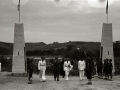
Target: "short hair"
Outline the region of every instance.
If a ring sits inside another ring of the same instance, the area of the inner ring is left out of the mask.
[[[33,62],[33,58],[31,58],[30,61],[31,64]]]
[[[41,57],[41,59],[44,59],[46,57]]]
[[[112,62],[112,59],[109,59],[110,62]]]
[[[55,57],[55,59],[58,59],[58,57]]]

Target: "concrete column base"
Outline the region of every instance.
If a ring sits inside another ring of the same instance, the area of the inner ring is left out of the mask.
[[[12,76],[17,77],[28,77],[28,74],[26,73],[12,73]]]

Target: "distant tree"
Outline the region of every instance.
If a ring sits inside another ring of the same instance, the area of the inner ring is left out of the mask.
[[[9,49],[4,48],[0,47],[0,55],[9,55]]]
[[[0,55],[0,60],[2,64],[5,63],[5,59],[3,55],[1,57]]]
[[[114,51],[114,56],[116,57],[120,57],[120,41],[116,41],[113,45]]]

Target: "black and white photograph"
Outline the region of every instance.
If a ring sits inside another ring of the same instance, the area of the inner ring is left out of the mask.
[[[0,90],[120,90],[120,0],[0,0]]]

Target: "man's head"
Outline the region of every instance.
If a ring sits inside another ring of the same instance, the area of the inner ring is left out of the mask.
[[[45,58],[46,57],[41,57],[41,60],[44,60]]]
[[[32,62],[33,64],[33,58],[32,58],[30,59],[29,60],[30,65]]]
[[[56,60],[58,60],[58,57],[55,57]]]
[[[112,61],[112,59],[109,59],[110,64]]]
[[[81,61],[83,61],[83,58],[81,58]]]

